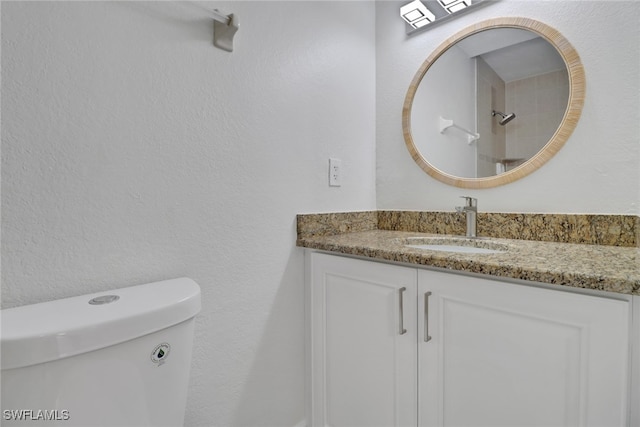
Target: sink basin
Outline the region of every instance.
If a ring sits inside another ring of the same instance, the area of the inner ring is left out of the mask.
[[[404,246],[417,249],[436,251],[460,253],[479,254],[490,254],[505,253],[509,248],[505,245],[482,239],[475,238],[437,237],[416,237],[414,238],[408,238],[404,240]]]

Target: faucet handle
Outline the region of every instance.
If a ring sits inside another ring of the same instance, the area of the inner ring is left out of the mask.
[[[477,199],[469,196],[460,196],[460,197],[465,199],[465,207],[477,207]]]

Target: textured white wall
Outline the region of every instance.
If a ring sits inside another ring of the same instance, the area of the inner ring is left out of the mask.
[[[502,0],[413,36],[406,36],[404,24],[397,16],[402,1],[378,1],[376,10],[377,86],[377,203],[379,209],[451,210],[460,203],[459,195],[478,197],[480,211],[640,214],[640,66],[640,1],[524,1]],[[580,121],[572,136],[559,153],[539,170],[519,181],[502,187],[476,191],[447,186],[426,175],[413,161],[405,148],[401,126],[401,112],[408,85],[422,62],[439,44],[459,30],[479,21],[501,16],[520,16],[539,20],[559,30],[579,52],[585,68],[587,85],[586,100]]]
[[[198,318],[186,426],[294,426],[303,420],[304,373],[303,256],[295,244],[295,213],[375,209],[375,6],[371,2],[2,2],[2,306],[9,307],[179,276],[190,276],[202,286],[204,308]],[[233,54],[213,47],[212,21],[204,8],[236,13],[240,21]],[[328,157],[341,157],[345,178],[341,188],[328,188]]]

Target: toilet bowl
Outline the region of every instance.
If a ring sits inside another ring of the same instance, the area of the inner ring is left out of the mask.
[[[191,360],[195,315],[200,311],[200,288],[192,279],[180,278],[8,309],[0,311],[1,328],[0,341],[1,349],[0,370],[2,426],[47,426],[88,427],[183,426]]]

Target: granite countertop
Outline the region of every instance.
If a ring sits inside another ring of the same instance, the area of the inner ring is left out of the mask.
[[[375,230],[370,230],[324,235],[299,236],[297,246],[381,260],[441,268],[558,285],[636,295],[640,295],[640,248],[586,244],[563,243],[495,238],[483,240],[489,244],[504,245],[507,250],[499,253],[481,254],[450,252],[416,249],[405,246],[407,237],[446,237],[446,235],[405,231]],[[462,236],[448,236],[458,238]]]

